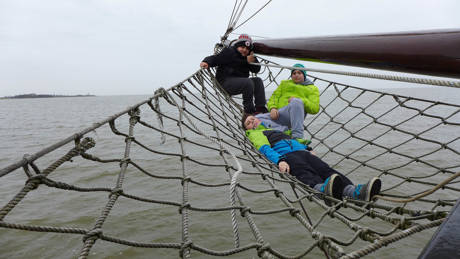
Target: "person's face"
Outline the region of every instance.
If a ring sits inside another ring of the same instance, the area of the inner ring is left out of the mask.
[[[304,75],[301,70],[296,70],[292,73],[291,77],[294,82],[298,84],[304,82],[305,80]]]
[[[245,121],[244,124],[246,130],[253,129],[257,128],[261,122],[259,119],[254,116],[250,115],[252,116],[248,116]]]
[[[243,56],[245,57],[249,55],[250,52],[248,47],[244,46],[239,46],[238,48],[237,46],[237,51]]]

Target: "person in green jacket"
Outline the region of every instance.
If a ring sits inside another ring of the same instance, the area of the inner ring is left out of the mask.
[[[304,114],[315,114],[319,112],[319,90],[310,80],[306,78],[306,72],[303,70],[297,70],[295,69],[291,71],[291,80],[283,80],[275,91],[274,91],[267,104],[268,109],[270,112],[270,118],[276,121],[280,116],[279,109],[288,105],[293,99],[298,98],[303,102]],[[296,64],[293,66],[304,69],[303,64]]]
[[[269,160],[278,166],[280,173],[289,173],[305,184],[320,192],[340,200],[344,197],[360,200],[371,201],[380,191],[382,183],[379,177],[374,177],[365,184],[361,184],[355,185],[349,178],[332,168],[318,157],[307,150],[308,146],[301,143],[294,139],[285,132],[283,132],[284,128],[278,127],[261,120],[256,116],[248,115],[244,115],[241,120],[242,126],[245,130],[246,136],[256,149],[260,152]],[[331,205],[330,201],[326,200],[326,204]]]

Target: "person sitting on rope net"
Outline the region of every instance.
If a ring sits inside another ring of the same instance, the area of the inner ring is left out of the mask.
[[[307,149],[307,145],[302,144],[295,139],[291,139],[289,135],[278,129],[282,128],[275,124],[271,124],[264,122],[252,115],[244,115],[242,119],[242,126],[246,131],[246,135],[253,145],[258,150],[268,159],[278,165],[280,173],[289,173],[294,176],[303,183],[324,194],[340,200],[344,197],[365,201],[371,201],[375,195],[379,194],[381,187],[381,181],[378,177],[374,177],[365,184],[354,185],[350,179],[332,168],[318,157],[310,153]],[[330,206],[333,205],[329,200],[325,200],[326,204]],[[269,124],[275,127],[270,129]]]
[[[224,90],[230,95],[234,95],[243,94],[243,104],[245,113],[251,114],[268,112],[267,108],[265,107],[266,103],[264,87],[262,79],[258,77],[253,77],[249,78],[249,72],[258,73],[261,69],[260,65],[249,64],[252,63],[259,63],[258,59],[254,56],[252,40],[247,34],[241,34],[233,46],[225,47],[220,53],[206,57],[200,64],[200,67],[205,69],[217,66],[216,77],[217,80]]]
[[[320,108],[319,101],[319,90],[306,76],[306,70],[300,70],[306,68],[301,64],[297,63],[292,67],[297,67],[302,69],[291,71],[291,80],[282,80],[277,88],[271,96],[267,104],[268,108],[270,111],[270,118],[275,121],[279,120],[281,111],[280,109],[286,106],[295,98],[299,98],[303,104],[302,109],[305,111],[301,120],[303,122],[307,113],[312,114],[317,114]],[[303,131],[303,126],[301,130]]]

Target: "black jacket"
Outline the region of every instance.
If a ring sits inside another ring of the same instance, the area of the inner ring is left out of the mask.
[[[249,78],[249,72],[257,73],[261,70],[259,65],[251,65],[247,62],[247,58],[242,56],[237,50],[234,46],[224,48],[219,54],[206,57],[203,61],[207,63],[211,67],[218,66],[216,74],[216,80],[222,85],[227,77],[242,77]],[[256,63],[260,63],[259,62],[256,57]]]

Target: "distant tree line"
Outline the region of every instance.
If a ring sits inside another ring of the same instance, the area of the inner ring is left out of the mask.
[[[1,98],[4,99],[12,99],[31,98],[45,98],[62,97],[85,97],[96,96],[94,95],[87,94],[85,95],[65,95],[47,94],[39,94],[32,93],[28,94],[24,94],[12,96],[6,96]]]

